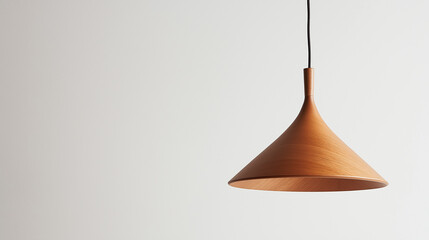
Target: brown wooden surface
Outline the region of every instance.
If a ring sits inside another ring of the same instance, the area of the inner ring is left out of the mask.
[[[387,186],[387,182],[340,139],[332,132],[322,119],[318,112],[314,102],[313,92],[314,86],[314,70],[307,67],[304,71],[305,99],[301,111],[290,127],[275,141],[228,182],[233,187],[262,190],[285,191],[340,191],[369,189]]]

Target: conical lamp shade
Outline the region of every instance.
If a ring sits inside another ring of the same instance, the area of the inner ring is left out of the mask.
[[[261,190],[284,191],[342,191],[371,189],[385,187],[388,183],[374,170],[329,129],[319,114],[315,105],[313,95],[313,68],[304,68],[305,100],[299,115],[289,128],[275,141],[228,182],[232,187]]]

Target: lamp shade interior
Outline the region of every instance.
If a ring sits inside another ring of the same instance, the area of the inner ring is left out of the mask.
[[[307,192],[322,191],[346,191],[359,190],[372,189],[384,187],[388,184],[374,180],[353,178],[337,177],[306,177],[277,177],[261,178],[242,180],[228,183],[234,187],[241,188],[258,190],[281,191],[303,191]]]

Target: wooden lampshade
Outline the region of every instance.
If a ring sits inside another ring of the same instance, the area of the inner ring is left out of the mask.
[[[313,96],[313,85],[314,71],[311,67],[304,69],[305,99],[301,111],[290,127],[277,139],[229,181],[229,185],[240,188],[277,191],[342,191],[372,189],[384,187],[389,184],[374,170],[330,130],[317,111]]]

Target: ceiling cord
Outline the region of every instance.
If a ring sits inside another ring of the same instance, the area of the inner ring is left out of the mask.
[[[308,68],[311,68],[311,50],[310,33],[310,0],[307,0],[307,33],[308,51]]]

